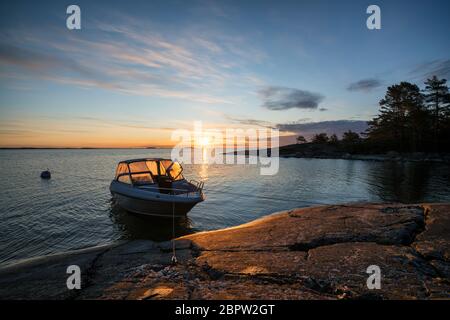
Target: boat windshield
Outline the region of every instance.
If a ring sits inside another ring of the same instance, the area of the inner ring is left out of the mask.
[[[166,170],[167,174],[171,179],[175,181],[184,179],[182,172],[183,170],[181,166],[178,162],[173,162]]]
[[[128,165],[125,163],[119,163],[118,168],[117,166],[116,172],[115,179],[123,183],[130,184],[131,184],[131,179],[129,173]]]
[[[142,160],[144,161],[139,161],[127,163],[119,163],[116,172],[116,180],[127,183],[140,184],[153,184],[155,179],[159,176],[168,176],[171,180],[175,181],[184,179],[181,166],[178,162],[174,162],[170,160]]]

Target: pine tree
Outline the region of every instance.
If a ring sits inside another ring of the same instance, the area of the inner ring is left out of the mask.
[[[301,135],[300,135],[296,138],[297,144],[302,143],[306,143],[307,141],[305,137]]]
[[[328,133],[318,133],[313,136],[312,141],[314,143],[322,144],[327,143],[329,142],[329,138],[327,134]]]
[[[426,120],[426,112],[423,105],[423,97],[418,86],[407,82],[403,82],[389,87],[384,98],[380,102],[380,114],[369,123],[369,128],[366,134],[370,140],[380,143],[387,149],[393,149],[401,151],[416,151],[422,142],[422,135],[424,124],[424,120]]]
[[[432,114],[432,120],[433,142],[434,147],[435,151],[439,151],[440,145],[439,141],[442,136],[443,130],[444,132],[442,125],[446,126],[445,125],[449,116],[450,110],[449,92],[448,88],[446,84],[447,80],[445,79],[438,79],[435,75],[431,79],[427,79],[425,82],[426,88],[425,86],[424,94],[426,105]]]

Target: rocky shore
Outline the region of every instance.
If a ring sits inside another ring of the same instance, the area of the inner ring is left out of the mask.
[[[0,299],[450,299],[450,204],[349,204],[295,209],[274,214],[237,227],[208,232],[202,232],[175,239],[178,264],[171,265],[172,242],[158,243],[146,240],[127,241],[50,256],[31,259],[0,269]],[[82,274],[81,289],[68,290],[66,286],[66,270],[69,265],[79,265]],[[366,282],[369,275],[366,271],[369,265],[378,265],[381,271],[381,289],[368,289]]]
[[[436,154],[414,153],[403,154],[395,152],[392,152],[384,154],[361,154],[339,153],[307,153],[297,152],[295,153],[286,153],[280,154],[280,157],[293,158],[303,158],[326,159],[339,159],[352,160],[375,161],[390,161],[413,162],[434,162],[445,163],[450,164],[450,156]]]
[[[358,153],[346,151],[336,145],[313,143],[306,143],[304,144],[298,144],[282,146],[278,150],[279,157],[290,158],[328,159],[362,160],[367,161],[388,161],[411,162],[430,162],[450,164],[450,153],[426,153],[422,152],[404,153],[393,151],[385,153]],[[270,149],[268,150],[257,150],[251,153],[247,150],[243,151],[234,151],[233,154],[249,156],[251,154],[256,154],[271,155],[272,153]]]

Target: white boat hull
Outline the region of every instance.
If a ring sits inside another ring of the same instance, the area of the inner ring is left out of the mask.
[[[203,194],[201,193],[182,194],[174,195],[154,192],[134,187],[130,185],[115,181],[113,181],[110,186],[110,190],[117,204],[126,210],[134,213],[155,216],[163,216],[172,217],[173,213],[177,217],[183,217],[198,203],[204,200]]]

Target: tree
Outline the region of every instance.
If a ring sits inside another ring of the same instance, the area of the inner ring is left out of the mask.
[[[345,131],[342,138],[342,142],[349,144],[352,144],[357,143],[361,141],[361,139],[358,133],[354,132],[350,130],[346,132]]]
[[[439,79],[435,76],[431,77],[433,78],[425,80],[425,85],[424,95],[425,101],[427,108],[431,111],[432,115],[432,121],[433,141],[434,149],[439,151],[439,140],[441,135],[442,125],[446,120],[449,114],[450,105],[449,96],[449,92],[448,88],[446,84],[447,80],[445,79]]]
[[[333,144],[337,144],[339,141],[338,136],[336,134],[332,134],[329,138],[329,143]]]
[[[300,135],[296,138],[297,144],[300,143],[306,143],[307,141],[304,136]]]
[[[374,141],[388,149],[395,149],[401,151],[416,151],[423,143],[423,133],[426,127],[427,113],[423,103],[423,97],[418,86],[407,82],[400,82],[402,83],[388,87],[385,97],[379,102],[380,106],[380,114],[371,121],[368,122],[369,126],[366,134],[370,140]]]
[[[329,142],[329,138],[327,134],[328,133],[318,133],[320,134],[315,134],[312,139],[313,144],[314,143],[318,143],[320,144]]]

